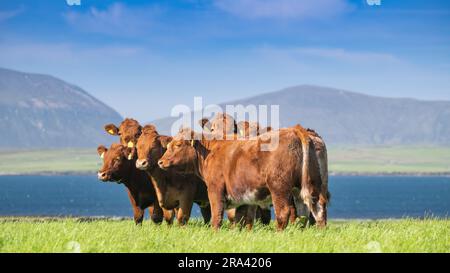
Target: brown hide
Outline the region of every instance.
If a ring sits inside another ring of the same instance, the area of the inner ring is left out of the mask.
[[[278,136],[279,144],[273,151],[260,151],[263,140],[259,137],[255,140],[239,140],[235,141],[219,140],[207,140],[203,135],[199,136],[190,130],[183,130],[173,139],[164,155],[158,163],[161,168],[196,173],[204,180],[208,188],[208,194],[211,205],[213,228],[217,229],[221,226],[224,208],[251,204],[266,207],[269,202],[273,202],[278,230],[284,229],[287,225],[292,203],[291,195],[298,191],[320,226],[326,225],[326,219],[323,218],[327,200],[320,196],[321,182],[319,168],[308,168],[309,163],[314,164],[315,160],[310,161],[309,157],[315,157],[315,152],[309,149],[309,138],[305,134],[306,130],[299,126],[292,128],[286,128],[278,131],[266,133],[270,138]],[[194,137],[201,140],[191,141]]]
[[[172,209],[177,208],[177,219],[180,225],[186,224],[189,219],[193,203],[197,203],[201,208],[205,223],[208,223],[210,219],[210,213],[209,202],[205,183],[194,174],[182,174],[174,172],[173,170],[165,171],[159,168],[157,163],[162,156],[166,149],[167,144],[173,138],[159,135],[154,126],[148,125],[143,128],[142,133],[137,142],[137,149],[138,159],[136,162],[136,167],[147,172],[150,176],[153,184],[156,190],[160,206],[166,209]]]
[[[98,178],[105,182],[110,181],[124,184],[127,189],[130,202],[133,208],[135,222],[138,224],[142,223],[144,216],[145,209],[149,208],[150,216],[153,222],[158,223],[162,222],[163,212],[157,201],[155,189],[151,183],[150,183],[148,175],[144,172],[136,169],[134,165],[136,160],[128,160],[129,149],[120,144],[112,144],[109,150],[102,146],[97,147],[98,152],[103,158],[103,165],[98,174]],[[173,215],[165,211],[165,219],[168,223],[172,223]]]

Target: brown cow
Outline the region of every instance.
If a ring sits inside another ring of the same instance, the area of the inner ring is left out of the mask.
[[[142,127],[139,122],[133,119],[127,118],[118,127],[113,124],[108,124],[104,126],[105,131],[111,135],[118,136],[120,137],[120,143],[125,146],[132,148],[130,155],[130,159],[134,157],[135,153],[136,152],[134,148],[136,145],[138,139],[141,134]]]
[[[102,145],[97,148],[98,153],[103,159],[103,165],[98,174],[98,179],[105,182],[109,181],[124,184],[127,189],[130,202],[133,208],[134,216],[134,220],[136,224],[141,224],[143,220],[145,209],[149,207],[149,215],[153,222],[161,224],[163,216],[167,223],[172,224],[174,212],[170,211],[162,210],[157,200],[155,190],[153,186],[149,181],[149,177],[146,173],[135,168],[135,160],[128,160],[130,149],[127,148],[120,144],[112,144],[109,150]]]
[[[177,219],[179,224],[183,225],[187,223],[189,219],[192,207],[194,202],[199,205],[205,223],[210,222],[211,212],[205,183],[193,174],[180,174],[173,171],[164,171],[158,167],[157,162],[162,156],[166,149],[167,143],[171,141],[171,137],[164,136],[160,136],[153,125],[147,125],[142,129],[142,133],[138,140],[137,145],[138,160],[136,162],[136,167],[147,172],[156,190],[160,206],[166,209],[172,209],[177,208]]]
[[[256,206],[243,205],[239,207],[231,209],[226,210],[227,217],[232,224],[239,223],[246,225],[248,229],[252,228],[253,220],[249,220],[253,218],[262,221],[260,222],[266,225],[269,224],[271,220],[271,212],[270,208],[263,208]],[[210,122],[206,117],[199,121],[202,128],[208,132],[211,132],[218,139],[226,139],[226,135],[232,135],[238,133],[239,125],[235,121],[233,117],[227,114],[223,113],[217,113]],[[249,123],[244,124],[240,122],[241,126],[244,125],[249,125]],[[246,135],[247,139],[250,135]],[[244,127],[239,129],[244,130]],[[256,122],[258,128],[259,130],[259,126]]]
[[[274,207],[278,230],[284,229],[287,225],[292,203],[292,194],[298,195],[309,208],[317,222],[318,226],[322,227],[326,225],[326,214],[327,196],[322,195],[320,173],[317,166],[309,166],[316,164],[318,160],[309,160],[317,155],[310,148],[311,144],[307,131],[298,124],[296,127],[282,129],[278,131],[266,133],[269,138],[278,138],[278,145],[271,151],[262,151],[260,145],[264,143],[260,136],[255,140],[228,141],[224,140],[207,140],[212,138],[196,134],[191,129],[182,129],[169,144],[166,152],[158,163],[161,168],[166,169],[173,168],[178,171],[195,173],[201,177],[207,185],[212,214],[212,227],[217,230],[221,225],[224,209],[245,204],[259,205],[265,207],[272,202]]]
[[[316,158],[318,161],[317,165],[319,166],[321,176],[323,191],[328,197],[328,201],[330,199],[328,189],[328,172],[327,155],[327,151],[326,146],[322,138],[312,129],[308,128],[307,131],[313,147],[312,147],[316,152]],[[257,122],[240,121],[237,125],[238,131],[240,135],[249,138],[251,138],[273,130],[270,126],[263,129],[262,130]],[[291,222],[295,222],[296,217],[300,217],[300,218],[308,216],[310,225],[315,225],[315,220],[311,213],[310,214],[308,210],[301,200],[295,199],[295,203],[300,208],[298,212],[296,211],[295,207],[291,207]]]
[[[250,139],[260,135],[264,133],[269,132],[273,129],[269,126],[265,128],[260,128],[260,126],[258,122],[254,122],[242,121],[237,124],[237,128],[240,136],[243,136]]]

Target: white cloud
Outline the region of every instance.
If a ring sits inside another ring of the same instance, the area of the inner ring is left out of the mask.
[[[395,56],[390,54],[385,53],[362,51],[350,51],[345,49],[339,48],[296,48],[294,52],[305,55],[313,56],[338,60],[342,61],[353,62],[383,61],[388,62],[392,62],[399,61]]]
[[[335,16],[349,11],[353,7],[345,0],[305,0],[301,1],[297,0],[227,0],[215,0],[215,5],[219,8],[227,12],[240,17],[253,19],[260,18],[285,19],[299,19],[322,18]]]
[[[283,58],[293,60],[291,61],[300,60],[306,58],[318,58],[320,59],[336,61],[352,63],[359,63],[364,64],[372,62],[397,63],[402,61],[392,54],[387,53],[367,51],[356,51],[339,48],[306,47],[286,48],[276,48],[266,47],[258,49],[259,52],[267,56]]]
[[[120,3],[115,3],[103,10],[92,7],[86,12],[71,11],[64,14],[65,20],[72,26],[77,29],[87,32],[102,33],[117,36],[125,36],[136,35],[145,32],[152,24],[152,19],[159,10],[157,7],[149,7],[151,6],[136,8],[127,6]]]
[[[22,6],[18,8],[13,10],[0,10],[0,22],[2,22],[8,20],[17,16],[23,12],[25,10],[23,6]]]

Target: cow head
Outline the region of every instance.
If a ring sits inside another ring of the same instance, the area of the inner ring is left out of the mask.
[[[211,130],[211,123],[208,118],[204,118],[200,120],[199,119],[199,123],[202,128],[207,132],[210,132]]]
[[[211,132],[215,134],[220,134],[224,137],[222,138],[225,139],[225,135],[237,133],[237,125],[233,117],[227,114],[223,113],[219,113],[212,119],[211,124]]]
[[[208,120],[206,117],[199,121],[199,122],[204,131],[208,133],[210,132],[216,139],[225,139],[225,135],[233,134],[237,133],[237,125],[233,117],[227,114],[223,113],[219,113],[214,116],[212,120]]]
[[[109,181],[120,183],[129,173],[130,167],[135,163],[128,160],[129,155],[131,152],[131,148],[126,147],[120,144],[112,144],[109,150],[102,145],[97,148],[98,155],[103,159],[103,164],[102,168],[98,172],[98,179],[104,182]]]
[[[119,128],[112,124],[105,125],[105,131],[110,134],[119,136],[121,144],[127,147],[131,148],[132,152],[129,159],[131,160],[134,156],[136,152],[135,148],[138,139],[141,134],[142,128],[137,120],[127,118],[120,124]]]
[[[194,173],[194,167],[196,163],[197,158],[197,154],[195,149],[195,145],[198,140],[194,140],[195,138],[195,133],[190,129],[181,129],[180,131],[172,140],[167,146],[167,149],[161,158],[158,162],[159,167],[165,170],[169,169],[173,169],[178,172],[185,173]]]
[[[160,136],[153,125],[147,125],[142,129],[142,133],[138,140],[136,147],[137,147],[137,152],[138,158],[136,162],[136,168],[143,170],[149,170],[157,166],[158,160],[162,157],[163,153],[171,139],[170,137]]]
[[[258,123],[256,122],[255,122],[242,121],[237,124],[238,131],[240,136],[245,138],[254,137],[258,136],[260,132],[260,128]]]

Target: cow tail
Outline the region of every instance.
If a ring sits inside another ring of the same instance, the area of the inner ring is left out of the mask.
[[[313,201],[310,182],[309,163],[310,162],[309,158],[310,150],[309,152],[310,146],[310,139],[306,130],[300,125],[296,125],[295,130],[296,128],[296,133],[301,142],[303,155],[302,161],[301,182],[301,186],[300,197],[308,208],[311,210],[313,207]]]

